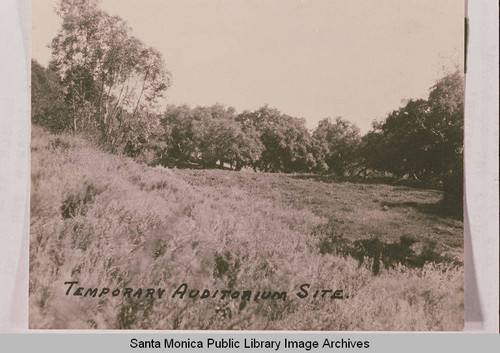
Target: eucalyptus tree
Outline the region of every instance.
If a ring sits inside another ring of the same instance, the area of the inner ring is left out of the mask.
[[[68,128],[68,122],[67,118],[68,112],[67,106],[64,100],[64,90],[60,83],[56,74],[49,69],[44,68],[37,61],[31,60],[31,119],[33,123],[41,125],[53,132],[60,132]]]
[[[263,146],[263,150],[259,159],[254,163],[254,167],[264,171],[275,172],[301,172],[310,170],[317,165],[312,159],[314,158],[311,152],[311,137],[305,125],[305,120],[282,114],[279,110],[265,106],[253,112],[246,111],[237,116],[236,120],[242,125],[243,131],[254,131],[258,135]]]
[[[171,83],[171,74],[166,70],[161,54],[153,48],[147,46],[131,34],[131,28],[119,17],[110,15],[100,9],[98,0],[62,0],[57,11],[62,20],[61,28],[52,42],[52,58],[50,66],[59,76],[66,90],[66,101],[70,110],[69,117],[73,131],[89,130],[100,133],[103,138],[111,144],[136,139],[135,131],[147,135],[157,120],[157,112],[164,93]]]

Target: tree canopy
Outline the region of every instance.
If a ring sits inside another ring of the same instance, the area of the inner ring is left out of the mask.
[[[142,156],[146,153],[153,154],[155,163],[180,166],[193,163],[202,168],[214,168],[226,165],[235,170],[247,167],[266,172],[281,172],[330,173],[342,176],[356,176],[362,171],[378,171],[397,179],[412,179],[418,182],[443,188],[446,202],[460,209],[462,204],[464,85],[463,75],[458,71],[445,76],[432,86],[427,99],[408,99],[402,107],[391,112],[384,120],[374,123],[371,131],[361,137],[359,129],[352,123],[340,117],[322,119],[312,133],[307,129],[304,119],[290,116],[267,106],[237,114],[234,108],[218,104],[206,107],[196,107],[165,105],[164,93],[171,84],[171,75],[166,69],[161,53],[134,37],[126,22],[101,10],[98,0],[61,0],[57,11],[62,20],[60,29],[51,44],[52,58],[47,69],[32,60],[32,121],[56,131],[90,132],[114,152],[123,152],[132,157]]]
[[[277,110],[265,106],[253,112],[244,112],[237,117],[237,121],[241,123],[244,131],[255,131],[259,136],[264,148],[261,157],[255,162],[255,166],[262,170],[274,172],[282,171],[286,172],[299,171],[308,171],[311,164],[312,153],[310,153],[311,143],[311,137],[305,125],[305,120],[292,117],[281,113]]]
[[[69,111],[64,99],[65,97],[64,88],[60,83],[58,76],[52,71],[43,67],[35,60],[31,60],[31,99],[32,105],[31,114],[31,118],[34,123],[42,125],[54,132],[61,132],[68,128],[68,123],[67,116]]]
[[[358,127],[348,121],[338,117],[334,120],[327,118],[321,120],[312,135],[324,149],[324,160],[330,171],[338,175],[353,174],[358,160],[358,150],[361,140],[360,131]]]
[[[131,35],[131,30],[121,18],[109,15],[98,8],[98,0],[61,0],[58,12],[62,20],[61,28],[52,42],[52,60],[49,67],[58,74],[66,90],[65,98],[70,111],[68,115],[73,131],[81,131],[87,129],[100,131],[103,138],[107,139],[113,144],[120,139],[135,139],[131,132],[137,129],[139,120],[143,131],[148,131],[152,121],[150,113],[158,109],[157,104],[170,84],[170,73],[166,71],[162,57],[156,49],[149,47]]]
[[[374,125],[374,129],[363,138],[364,144],[363,153],[367,166],[375,169],[388,171],[399,177],[408,177],[442,186],[445,191],[445,200],[457,205],[461,209],[463,193],[463,170],[464,84],[463,75],[458,71],[447,75],[441,79],[431,88],[428,99],[409,100],[404,106],[390,114],[385,121]]]

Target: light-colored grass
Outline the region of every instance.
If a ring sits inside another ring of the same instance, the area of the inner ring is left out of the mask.
[[[78,137],[67,135],[54,136],[34,126],[32,141],[31,224],[30,259],[30,328],[49,328],[226,329],[344,330],[462,330],[464,320],[463,267],[428,264],[422,269],[410,269],[399,266],[374,277],[367,267],[359,267],[356,260],[330,254],[320,255],[314,229],[324,223],[338,224],[338,232],[351,239],[361,239],[375,234],[387,239],[396,239],[405,234],[439,241],[440,250],[459,255],[462,251],[461,222],[423,213],[409,206],[407,202],[434,203],[441,197],[438,192],[389,186],[342,183],[325,183],[290,175],[209,170],[183,170],[147,167],[128,158],[106,154]],[[171,294],[184,281],[192,288],[214,290],[218,289],[287,291],[287,300],[243,301],[239,299],[171,299]],[[65,281],[78,281],[82,287],[139,288],[166,288],[164,298],[155,300],[106,296],[94,298],[66,295]],[[310,298],[300,299],[295,295],[302,283],[311,283],[311,289],[343,289],[349,299]],[[82,198],[90,184],[95,192],[92,198],[76,208],[74,217],[62,218],[61,207],[71,197]],[[392,207],[382,207],[383,202],[389,202]]]

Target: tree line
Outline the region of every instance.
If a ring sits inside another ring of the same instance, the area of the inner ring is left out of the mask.
[[[164,95],[172,80],[160,53],[134,37],[126,22],[101,10],[97,0],[62,0],[57,11],[63,23],[51,45],[52,57],[47,69],[32,60],[32,121],[54,132],[70,131],[91,136],[113,152],[126,154],[149,163],[167,166],[194,166],[202,168],[230,168],[237,171],[246,168],[268,172],[328,173],[340,176],[369,176],[383,175],[398,179],[408,179],[443,188],[445,195],[445,202],[460,209],[462,205],[464,81],[460,71],[448,74],[431,87],[428,99],[410,99],[400,108],[393,111],[382,121],[374,122],[372,130],[363,136],[355,125],[340,117],[323,119],[313,131],[306,129],[305,120],[284,114],[276,109],[265,106],[253,111],[236,112],[234,108],[218,104],[208,107],[166,106]]]

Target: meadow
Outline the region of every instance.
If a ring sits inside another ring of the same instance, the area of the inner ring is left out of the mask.
[[[179,169],[147,166],[125,156],[108,154],[81,137],[69,134],[54,135],[35,125],[32,130],[29,328],[106,329],[214,329],[281,330],[404,330],[463,330],[464,320],[463,226],[460,220],[438,214],[435,206],[443,196],[440,191],[385,184],[342,180],[314,175],[267,173],[244,171]],[[411,246],[415,258],[424,253],[433,254],[420,267],[394,262],[374,272],[374,259],[367,253],[354,253],[368,239],[375,239],[386,246],[402,244],[404,237],[416,240]],[[286,291],[287,299],[249,300],[212,298],[206,299],[170,298],[182,282],[192,288],[216,290]],[[85,288],[166,288],[164,298],[129,298],[122,296],[83,297],[66,294],[66,281],[76,281]],[[344,299],[312,298],[314,289],[343,289]],[[310,295],[303,299],[296,295],[304,283],[310,284]]]

